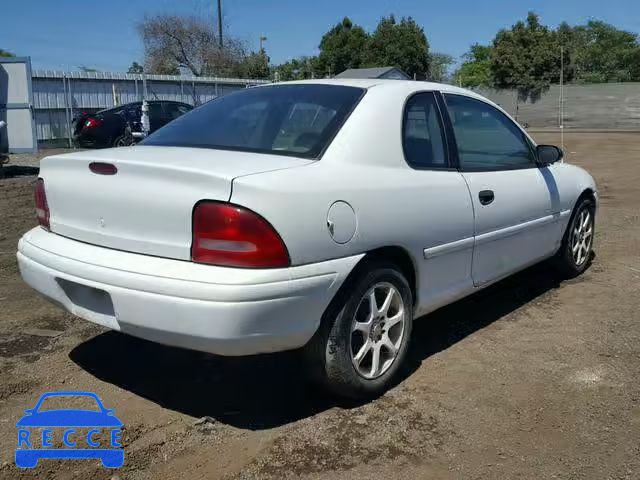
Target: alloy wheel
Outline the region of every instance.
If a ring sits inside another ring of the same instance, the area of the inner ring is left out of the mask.
[[[593,217],[590,211],[586,208],[581,210],[574,224],[571,236],[571,250],[574,261],[577,267],[581,265],[588,259],[593,237]]]
[[[405,332],[406,317],[403,299],[397,288],[389,282],[381,282],[376,284],[367,291],[361,299],[352,322],[351,335],[351,357],[354,368],[363,377],[369,380],[376,379],[386,372],[398,356]]]

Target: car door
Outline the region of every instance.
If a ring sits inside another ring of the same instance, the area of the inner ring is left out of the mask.
[[[157,130],[163,126],[167,123],[162,106],[161,102],[149,102],[149,108],[148,112],[150,125],[150,134]]]
[[[126,123],[128,123],[134,132],[141,132],[141,117],[142,113],[141,108],[141,103],[133,103],[126,106],[122,113],[122,115]]]
[[[410,223],[419,242],[421,260],[418,264],[419,288],[419,301],[416,314],[422,314],[462,297],[473,289],[471,274],[474,217],[469,192],[464,179],[453,163],[439,103],[434,92],[420,92],[411,96],[406,102],[403,115],[402,132],[403,151],[406,163],[414,170],[406,174],[412,177],[405,192],[417,207],[415,211],[421,214]]]
[[[532,144],[520,127],[499,109],[479,99],[459,94],[444,94],[451,127],[455,140],[460,171],[467,183],[472,198],[475,219],[472,275],[475,286],[480,286],[499,279],[551,255],[559,247],[560,211],[557,186],[551,170],[545,167],[539,169]]]

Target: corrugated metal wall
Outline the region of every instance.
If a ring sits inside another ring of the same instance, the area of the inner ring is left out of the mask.
[[[118,105],[143,100],[143,75],[105,72],[82,72],[34,71],[32,75],[35,120],[38,141],[43,141],[68,138],[68,125],[73,117],[80,111],[95,111],[114,106],[114,89]],[[269,82],[261,80],[208,77],[187,77],[156,75],[146,75],[147,100],[175,100],[195,105],[199,105],[219,96],[250,86]]]
[[[38,141],[43,141],[68,138],[68,125],[75,114],[83,110],[94,111],[114,106],[114,87],[119,104],[142,100],[143,94],[143,75],[106,72],[82,72],[34,71],[32,77],[36,128]],[[566,128],[605,128],[640,129],[640,83],[613,84],[567,85],[564,91],[564,123]],[[190,77],[146,75],[147,99],[172,100],[198,105],[224,94],[269,81],[210,77]],[[517,103],[515,91],[483,89],[477,91],[499,104],[520,121],[532,127],[557,127],[559,123],[559,86],[553,86],[535,103]]]

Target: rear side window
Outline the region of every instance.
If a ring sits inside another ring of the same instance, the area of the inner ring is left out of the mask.
[[[148,108],[148,114],[150,118],[154,119],[158,119],[162,117],[163,116],[163,112],[162,105],[159,103],[149,103]]]
[[[406,162],[414,168],[445,168],[449,166],[447,160],[445,149],[445,139],[439,112],[433,92],[426,92],[414,95],[410,98],[405,107],[403,125],[403,146]]]
[[[140,121],[141,117],[141,105],[135,104],[136,105],[131,105],[126,108],[122,111],[122,115],[124,116],[127,121]]]
[[[505,115],[494,107],[482,101],[460,95],[444,94],[456,140],[460,165],[463,170],[502,170],[535,167],[535,159],[523,132]]]
[[[180,146],[247,151],[317,158],[328,145],[365,92],[359,88],[333,85],[279,85],[251,88],[220,97],[180,117],[147,138],[142,144],[149,145]]]

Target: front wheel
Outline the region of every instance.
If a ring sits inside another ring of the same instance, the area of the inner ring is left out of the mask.
[[[406,356],[412,329],[413,311],[413,300],[411,290],[405,277],[395,265],[384,263],[374,263],[362,268],[360,272],[334,300],[325,313],[320,328],[304,351],[316,378],[337,395],[355,398],[365,398],[379,395],[389,388]]]
[[[556,263],[563,275],[569,278],[577,276],[584,272],[587,268],[591,260],[594,234],[595,234],[595,206],[592,200],[588,199],[584,199],[576,206],[564,236],[561,247],[556,256]]]

